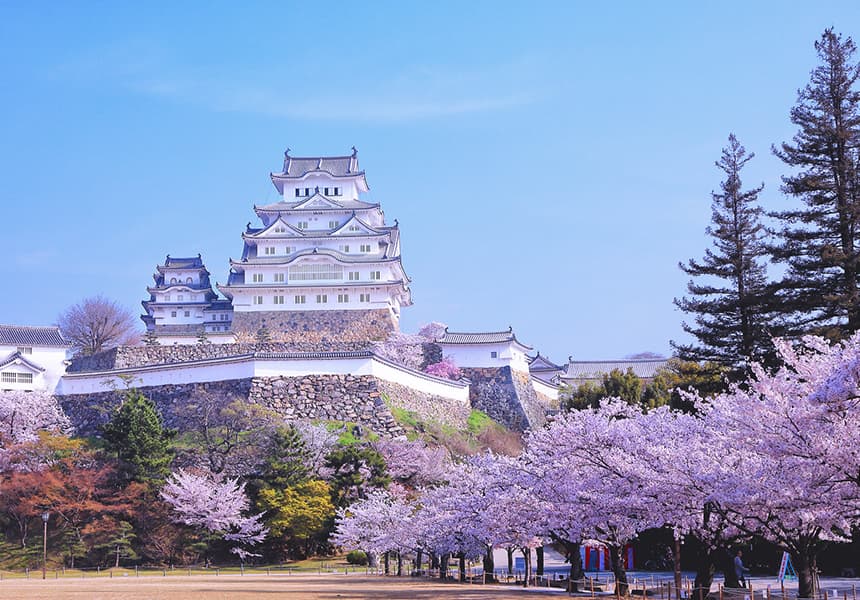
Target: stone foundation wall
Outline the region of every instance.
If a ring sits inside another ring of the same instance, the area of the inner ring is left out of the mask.
[[[417,391],[402,385],[385,381],[378,381],[378,390],[385,394],[392,406],[414,412],[420,416],[423,420],[436,422],[459,429],[464,429],[467,424],[467,420],[472,408],[463,403]]]
[[[390,334],[399,329],[389,311],[384,309],[369,310],[287,311],[234,312],[232,330],[239,342],[254,342],[259,330],[265,325],[273,341],[292,342],[321,342],[326,343],[334,340],[351,342],[378,341],[387,339]]]
[[[536,427],[545,423],[545,411],[538,400],[527,374],[517,372],[508,367],[499,368],[462,368],[464,376],[471,380],[470,399],[473,408],[481,410],[498,422],[515,431],[523,431],[531,427]]]
[[[370,376],[336,375],[310,375],[302,377],[253,378],[249,399],[278,413],[288,421],[301,419],[346,421],[362,424],[383,437],[396,437],[404,433],[385,404],[378,389],[379,381]]]
[[[258,352],[325,352],[365,350],[370,348],[370,342],[342,341],[310,342],[304,340],[293,342],[274,342],[265,344],[245,343],[223,344],[157,345],[149,346],[124,346],[112,349],[90,356],[77,357],[73,359],[68,371],[73,372],[99,371],[162,364],[168,364],[227,357]]]
[[[383,401],[379,388],[379,381],[370,376],[334,375],[309,375],[302,377],[280,377],[245,379],[206,383],[156,386],[139,388],[145,395],[152,400],[162,415],[167,426],[183,430],[188,428],[188,419],[194,418],[186,408],[195,395],[204,393],[222,400],[224,405],[239,399],[269,408],[283,417],[286,422],[297,420],[330,420],[354,422],[362,425],[383,437],[395,437],[404,433]],[[107,422],[121,400],[121,390],[96,394],[59,396],[58,400],[79,434],[85,436],[97,434],[99,426]]]

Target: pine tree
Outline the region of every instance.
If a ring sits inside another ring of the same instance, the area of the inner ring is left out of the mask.
[[[154,330],[148,329],[141,338],[145,346],[156,346],[161,345],[154,331]]]
[[[744,191],[740,172],[755,155],[747,152],[732,133],[716,166],[726,174],[718,192],[712,192],[712,218],[705,232],[712,238],[713,248],[706,249],[702,261],[691,260],[678,266],[692,278],[687,285],[688,296],[674,300],[675,305],[693,317],[694,324],[682,323],[683,329],[697,339],[691,344],[672,343],[680,359],[686,361],[705,361],[737,367],[748,361],[761,359],[769,345],[769,337],[766,328],[766,268],[763,258],[768,254],[763,240],[765,228],[761,222],[763,210],[758,203],[758,196],[764,185]]]
[[[169,473],[173,454],[171,443],[176,431],[164,428],[161,416],[152,402],[138,390],[130,389],[123,392],[123,403],[116,411],[109,422],[102,426],[102,433],[107,451],[115,455],[121,464],[120,471],[125,479],[150,484],[162,483]]]
[[[784,143],[773,152],[796,172],[783,178],[783,193],[802,201],[805,206],[799,209],[775,212],[771,216],[781,221],[777,242],[770,249],[775,261],[787,264],[787,270],[778,287],[777,306],[783,326],[788,335],[815,333],[838,337],[860,329],[860,305],[858,301],[858,238],[860,234],[860,180],[857,173],[860,160],[860,94],[856,89],[860,68],[852,59],[856,48],[851,38],[844,39],[828,28],[814,45],[821,62],[811,73],[810,82],[798,94],[797,104],[791,110],[791,121],[799,128],[791,143]]]

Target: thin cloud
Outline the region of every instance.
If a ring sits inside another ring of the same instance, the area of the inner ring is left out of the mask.
[[[379,81],[366,81],[364,72],[354,82],[343,81],[335,92],[309,86],[307,91],[290,84],[273,84],[279,69],[262,69],[257,77],[249,77],[246,71],[241,74],[208,73],[202,68],[178,66],[161,48],[147,48],[145,44],[132,43],[124,46],[78,56],[57,68],[53,75],[86,84],[97,83],[118,86],[136,93],[192,105],[219,112],[237,112],[278,118],[388,122],[421,120],[510,109],[536,102],[539,98],[538,90],[546,90],[539,82],[540,62],[525,58],[484,68],[454,70],[438,67],[417,67]],[[314,74],[303,77],[288,65],[279,68],[290,73],[289,81],[314,81]]]

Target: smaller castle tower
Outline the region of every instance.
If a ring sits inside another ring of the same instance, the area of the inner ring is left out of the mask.
[[[234,341],[230,332],[232,319],[232,307],[229,300],[222,299],[213,291],[208,272],[199,253],[197,257],[185,258],[174,258],[168,255],[163,265],[158,265],[153,276],[155,285],[147,288],[151,299],[141,302],[147,314],[140,316],[147,328],[147,339],[155,339],[161,344],[189,344],[207,340],[214,343],[226,343]]]

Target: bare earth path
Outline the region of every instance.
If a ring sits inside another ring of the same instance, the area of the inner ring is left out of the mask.
[[[254,598],[287,598],[294,600],[368,599],[372,598],[418,600],[439,598],[472,600],[546,598],[550,590],[542,589],[530,593],[520,588],[451,584],[445,584],[408,578],[323,575],[256,575],[250,576],[224,575],[216,576],[166,577],[63,579],[55,580],[27,579],[5,579],[0,582],[0,599],[19,599],[42,600],[67,598],[85,600],[152,600],[244,600]],[[568,598],[555,589],[549,596]]]

